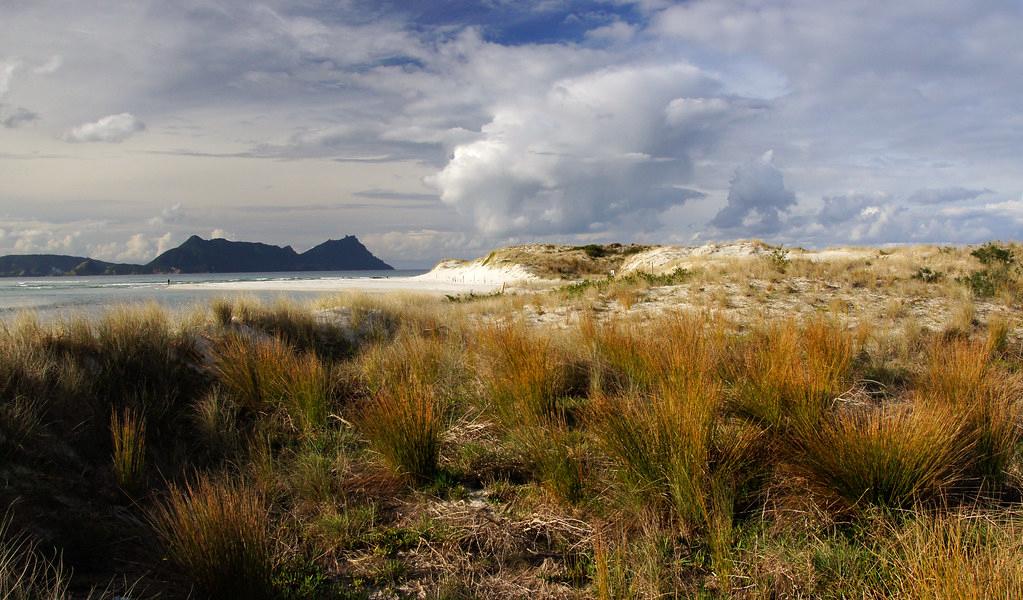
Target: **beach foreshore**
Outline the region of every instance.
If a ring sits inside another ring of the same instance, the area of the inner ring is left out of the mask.
[[[172,284],[169,289],[184,291],[213,290],[221,290],[225,292],[240,291],[322,292],[353,291],[376,293],[409,292],[428,294],[480,294],[491,293],[502,289],[503,283],[491,281],[479,282],[455,282],[438,279],[414,277],[394,277],[390,278],[337,278],[278,280],[262,280],[192,283]]]

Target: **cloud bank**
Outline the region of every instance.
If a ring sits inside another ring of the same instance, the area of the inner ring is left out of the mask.
[[[122,254],[138,233],[147,241],[228,225],[237,237],[301,245],[351,232],[375,241],[382,257],[399,264],[421,263],[510,242],[604,240],[685,241],[758,236],[785,243],[966,242],[1019,235],[1023,130],[1018,99],[1023,96],[1023,5],[1007,0],[979,3],[768,0],[671,2],[377,3],[306,1],[171,3],[143,0],[97,11],[91,6],[43,0],[0,7],[0,125],[0,161],[19,161],[6,170],[0,212],[12,221],[36,223],[59,246],[68,238],[67,222],[104,222]],[[86,251],[104,235],[86,227],[68,241],[70,250]],[[0,252],[13,250],[10,235],[0,240]]]

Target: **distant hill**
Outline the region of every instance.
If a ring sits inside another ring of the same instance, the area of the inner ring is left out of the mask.
[[[355,236],[347,236],[338,240],[329,240],[318,245],[299,255],[299,262],[302,266],[302,270],[313,270],[317,271],[334,270],[359,270],[363,269],[384,270],[391,270],[391,266],[374,256]]]
[[[85,257],[58,255],[10,255],[0,257],[0,277],[68,276],[79,275],[118,275],[168,273],[211,273],[286,271],[385,270],[392,270],[391,266],[377,258],[353,235],[337,240],[329,240],[303,253],[296,253],[291,246],[282,247],[263,243],[231,241],[219,238],[207,240],[194,235],[178,247],[165,252],[146,265],[109,263]]]
[[[220,238],[206,240],[194,235],[178,247],[165,252],[146,265],[151,272],[160,273],[255,272],[264,271],[284,271],[295,270],[298,255],[290,246],[282,247],[262,243],[230,241]]]
[[[0,257],[0,276],[21,277],[55,276],[76,275],[82,276],[91,275],[122,275],[139,274],[149,272],[145,267],[139,265],[112,263],[84,257],[62,255],[32,254],[30,255],[9,255]]]

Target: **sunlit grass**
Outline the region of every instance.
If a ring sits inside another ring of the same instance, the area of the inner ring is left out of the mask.
[[[903,531],[895,532],[896,540],[894,551],[897,577],[892,597],[934,600],[954,598],[972,600],[987,598],[1023,598],[1023,545],[1018,515],[981,514],[954,514],[932,518],[927,516],[920,517]]]
[[[818,319],[802,325],[790,321],[758,328],[738,346],[737,354],[730,364],[731,372],[729,376],[733,381],[733,404],[736,411],[761,424],[783,429],[793,422],[814,423],[824,412],[832,400],[846,390],[850,383],[848,379],[855,349],[853,336],[836,323]]]
[[[142,486],[145,466],[146,447],[145,443],[146,427],[144,415],[131,409],[124,409],[122,412],[114,411],[111,415],[110,426],[113,453],[112,458],[115,478],[121,489],[129,493],[136,492]]]
[[[279,557],[271,527],[269,504],[260,492],[240,481],[217,481],[208,476],[199,476],[194,483],[171,487],[166,500],[156,505],[151,512],[152,523],[164,544],[168,558],[187,574],[204,596],[212,598],[276,598],[273,578],[278,565]]]
[[[399,388],[388,388],[377,393],[364,407],[360,420],[360,429],[369,440],[371,445],[394,470],[419,482],[430,481],[437,473],[441,437],[445,429],[445,406],[432,386],[414,379]]]
[[[914,409],[898,407],[846,411],[811,423],[801,422],[795,426],[789,439],[794,448],[793,461],[823,490],[836,494],[850,507],[862,503],[902,509],[910,508],[916,503],[937,501],[959,480],[973,448],[973,440],[962,435],[963,419],[954,413],[918,407]]]
[[[11,530],[11,519],[6,514],[0,522],[0,596],[6,600],[63,600],[67,598],[70,576],[59,560],[49,560],[41,554],[37,545],[24,535],[14,534]]]

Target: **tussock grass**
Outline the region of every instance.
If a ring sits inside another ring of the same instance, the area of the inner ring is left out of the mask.
[[[430,481],[437,473],[441,438],[445,430],[445,406],[432,386],[412,378],[403,386],[380,391],[365,405],[360,420],[360,429],[373,447],[395,471],[418,482]]]
[[[137,492],[142,486],[144,482],[145,456],[146,452],[145,440],[146,424],[144,415],[126,407],[122,412],[115,411],[111,413],[110,427],[113,451],[112,458],[114,475],[119,487],[126,492],[131,493]]]
[[[331,371],[312,353],[298,353],[278,338],[252,339],[233,334],[226,336],[217,349],[214,361],[214,368],[223,390],[238,407],[253,414],[268,414],[281,411],[293,429],[307,436],[324,426],[331,409],[332,395]]]
[[[918,503],[938,501],[959,479],[973,449],[972,440],[962,435],[963,419],[949,411],[895,406],[878,409],[849,410],[812,423],[800,422],[790,440],[795,448],[793,461],[821,489],[836,495],[849,506],[865,503],[891,508],[907,509]]]
[[[938,340],[931,349],[927,368],[920,380],[917,390],[919,403],[936,406],[963,416],[965,423],[965,432],[973,441],[972,471],[975,477],[997,486],[1004,482],[1010,462],[1016,455],[1021,438],[1020,424],[1023,413],[1020,403],[1023,386],[1018,375],[1007,372],[993,364],[993,345],[989,338],[985,340]]]
[[[21,395],[16,395],[0,403],[0,455],[9,458],[26,451],[28,447],[37,436],[41,429],[43,408],[38,400],[33,400]]]
[[[46,324],[28,318],[0,329],[0,502],[17,499],[17,524],[42,539],[46,549],[8,563],[18,570],[35,556],[66,558],[60,581],[74,593],[110,576],[152,573],[155,591],[172,598],[190,593],[175,582],[193,581],[198,597],[300,598],[399,594],[424,588],[484,597],[1013,597],[1018,594],[1018,517],[1010,506],[1021,497],[1021,364],[1018,305],[1000,296],[971,298],[956,280],[968,272],[965,251],[920,248],[852,254],[818,262],[791,250],[786,261],[693,259],[694,271],[587,284],[576,301],[565,302],[565,290],[518,292],[454,303],[437,297],[346,295],[324,301],[321,309],[225,299],[181,322],[152,307]],[[166,552],[167,577],[149,561],[147,535],[156,530]],[[912,278],[925,266],[944,275],[935,282]],[[679,313],[666,299],[709,310]],[[585,249],[571,249],[565,258],[591,260]]]
[[[586,443],[574,429],[578,414],[578,398],[586,393],[586,371],[558,342],[548,336],[540,336],[521,325],[513,324],[484,328],[475,339],[480,357],[479,375],[483,386],[484,410],[493,415],[514,451],[540,481],[544,482],[557,496],[572,502],[580,500],[584,493],[589,468]]]
[[[260,492],[239,480],[216,480],[201,474],[194,483],[171,487],[166,499],[151,510],[151,520],[163,543],[169,559],[186,573],[203,595],[210,598],[239,598],[268,599],[277,597],[274,579],[280,560],[279,554],[272,531],[269,504]]]
[[[481,356],[480,375],[485,387],[486,398],[495,415],[506,428],[513,428],[520,424],[541,424],[546,422],[563,420],[566,415],[566,399],[585,392],[585,374],[562,347],[550,336],[538,335],[522,326],[513,324],[483,328],[476,337],[477,350]]]
[[[579,331],[582,345],[589,350],[591,394],[633,391],[649,392],[662,382],[682,384],[695,378],[706,378],[721,367],[726,345],[727,322],[705,313],[682,313],[665,316],[646,326],[615,322],[599,325],[591,319],[582,321]],[[651,329],[656,329],[657,335],[650,335]]]
[[[602,448],[618,463],[618,479],[625,485],[626,499],[637,514],[656,506],[667,511],[682,537],[697,543],[702,539],[708,547],[713,567],[722,575],[728,572],[736,505],[751,483],[759,476],[760,462],[756,445],[761,441],[759,431],[741,424],[723,422],[721,415],[723,400],[721,386],[713,381],[694,379],[683,386],[665,384],[656,394],[645,396],[635,394],[602,399],[595,403],[592,412],[593,426]]]
[[[941,515],[934,518],[923,516],[902,530],[894,532],[896,539],[893,550],[896,576],[891,596],[902,598],[937,599],[955,598],[970,599],[1023,597],[1023,544],[1018,520],[995,514],[965,514]]]
[[[784,429],[794,422],[811,424],[817,421],[832,401],[850,386],[849,376],[856,345],[853,336],[836,323],[818,318],[802,326],[792,321],[763,327],[755,331],[740,345],[732,362],[730,378],[733,382],[732,401],[737,412],[763,425]]]
[[[233,455],[240,447],[242,440],[242,433],[239,427],[238,416],[238,407],[233,400],[221,392],[219,388],[215,388],[196,402],[194,409],[193,420],[200,441],[208,453],[217,457],[225,457]]]
[[[462,393],[467,375],[463,359],[463,350],[460,338],[414,332],[405,332],[388,343],[375,345],[362,354],[358,362],[362,377],[370,392],[374,393],[383,390],[394,390],[414,381],[435,385],[439,394],[447,400],[455,401]]]

